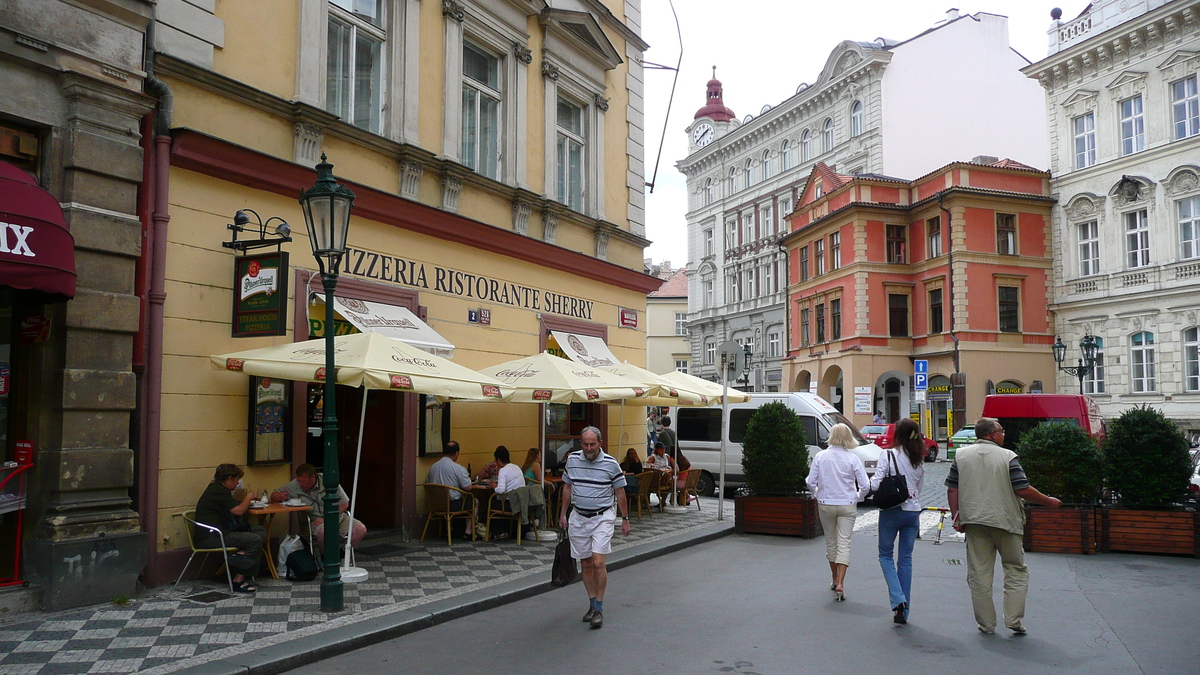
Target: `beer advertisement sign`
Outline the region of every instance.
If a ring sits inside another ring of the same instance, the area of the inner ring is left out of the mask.
[[[288,255],[285,251],[235,258],[233,322],[232,320],[232,337],[286,336]]]

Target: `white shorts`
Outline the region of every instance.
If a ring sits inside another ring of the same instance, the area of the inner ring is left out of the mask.
[[[580,560],[589,558],[594,554],[608,555],[611,551],[611,540],[614,534],[614,525],[616,518],[615,508],[610,508],[604,512],[591,518],[582,516],[577,510],[572,510],[568,521],[568,535],[571,546],[572,557]]]

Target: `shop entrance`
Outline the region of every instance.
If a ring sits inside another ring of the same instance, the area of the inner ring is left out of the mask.
[[[400,527],[400,481],[404,434],[403,393],[384,390],[372,390],[368,394],[358,491],[355,517],[371,529],[391,529]],[[353,498],[352,488],[355,476],[355,458],[364,389],[338,386],[336,412],[339,428],[339,449],[340,485]],[[309,384],[309,428],[320,428],[323,420],[323,384]],[[322,471],[324,459],[322,437],[309,434],[307,461]]]

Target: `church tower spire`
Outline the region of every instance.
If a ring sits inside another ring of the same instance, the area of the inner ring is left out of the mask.
[[[723,99],[723,85],[715,76],[716,65],[713,65],[713,77],[707,82],[706,103],[696,113],[694,118],[707,117],[718,122],[734,120],[736,116],[732,110],[725,106]]]

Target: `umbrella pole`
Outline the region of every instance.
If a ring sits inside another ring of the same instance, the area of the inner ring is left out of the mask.
[[[352,539],[353,537],[354,517],[358,494],[357,487],[361,469],[361,455],[369,391],[364,384],[361,408],[359,432],[357,442],[354,479],[353,480],[349,513],[350,521],[346,552],[346,558],[343,568],[343,580],[349,582],[359,581],[366,578],[366,569],[358,573],[359,568],[355,566],[356,560],[354,556]]]

